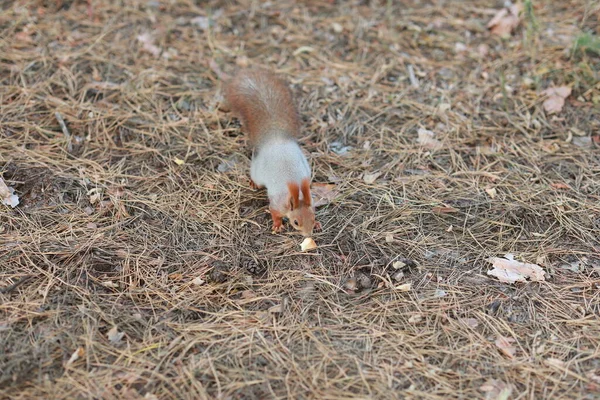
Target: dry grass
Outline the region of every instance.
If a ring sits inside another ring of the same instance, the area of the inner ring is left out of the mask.
[[[592,1],[535,2],[535,21],[528,16],[509,41],[491,36],[484,27],[502,1],[345,2],[343,6],[317,1],[261,4],[254,2],[92,1],[65,1],[0,2],[0,173],[22,198],[21,206],[0,208],[0,396],[4,398],[405,398],[485,398],[481,386],[491,378],[507,383],[513,399],[596,398],[600,395],[600,157],[597,145],[600,121],[597,53],[568,50],[580,34],[598,34],[600,7]],[[317,211],[325,230],[314,237],[321,248],[310,254],[300,254],[298,234],[270,235],[265,193],[250,191],[247,180],[249,154],[237,123],[217,109],[219,82],[207,66],[212,58],[228,73],[241,64],[262,65],[277,70],[291,81],[303,116],[303,146],[310,154],[317,182],[338,181],[339,198]],[[511,252],[518,259],[541,264],[549,274],[546,283],[504,285],[487,276],[488,258]],[[562,114],[548,117],[541,107],[540,90],[565,83],[574,87]],[[445,147],[431,152],[415,143],[419,126],[435,131]],[[516,355],[511,359],[494,345],[499,336],[515,339]],[[135,37],[149,31],[162,54],[152,56]],[[193,17],[215,15],[209,29],[190,23]],[[401,278],[390,265],[399,258],[411,261]],[[126,335],[114,345],[106,336],[113,326]],[[352,148],[344,156],[330,150],[335,141]],[[382,174],[373,184],[364,183],[362,172]],[[344,287],[353,276],[359,288],[353,292]],[[231,170],[219,172],[225,161],[236,162]],[[393,288],[406,283],[413,285],[407,293]],[[65,120],[68,135],[61,129],[56,112]],[[561,267],[580,260],[578,271]],[[79,347],[83,356],[68,363]],[[582,140],[570,128],[584,132]]]

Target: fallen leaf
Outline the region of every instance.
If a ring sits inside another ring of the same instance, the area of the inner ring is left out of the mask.
[[[311,194],[313,198],[314,202],[314,207],[319,207],[330,203],[337,197],[338,193],[336,189],[336,185],[332,184],[318,183],[313,183],[311,186]]]
[[[199,286],[203,285],[206,282],[201,277],[197,277],[192,280],[192,284]]]
[[[561,112],[565,103],[565,99],[571,94],[572,89],[567,86],[563,86],[559,87],[548,88],[541,93],[547,97],[543,103],[543,107],[547,113],[552,114]]]
[[[4,205],[12,206],[10,208],[15,208],[19,204],[19,200],[18,196],[14,194],[14,190],[12,187],[8,187],[2,177],[0,177],[0,199]]]
[[[406,284],[399,285],[395,287],[395,289],[404,292],[406,292],[411,290],[411,283],[404,283]]]
[[[392,243],[394,241],[394,237],[393,234],[387,234],[385,237],[386,244],[387,243]]]
[[[113,288],[118,288],[119,286],[118,284],[113,282],[114,281],[105,281],[101,283],[104,287]]]
[[[471,328],[476,328],[479,324],[478,320],[474,318],[463,318],[459,320]]]
[[[418,128],[418,135],[417,142],[422,146],[429,149],[434,150],[438,150],[442,148],[443,144],[439,140],[435,139],[435,133],[431,131],[422,128]]]
[[[151,34],[147,32],[137,36],[137,40],[141,43],[142,43],[142,49],[147,52],[151,54],[155,57],[159,56],[162,50],[153,43],[154,41],[151,35]]]
[[[119,332],[117,326],[112,327],[107,334],[108,340],[113,344],[117,344],[121,341],[125,334],[125,332]]]
[[[336,22],[333,22],[331,25],[334,32],[339,33],[341,33],[343,30],[343,26],[340,24]]]
[[[85,353],[84,349],[81,347],[80,347],[74,351],[69,359],[66,364],[67,366],[72,364],[84,355]]]
[[[100,202],[103,197],[102,190],[99,188],[92,188],[92,189],[88,191],[87,195],[89,196],[89,200],[92,205],[96,204],[96,203]]]
[[[516,348],[511,344],[515,342],[514,338],[510,338],[502,336],[498,336],[498,337],[495,342],[495,345],[500,349],[502,353],[511,358],[513,358],[516,354]]]
[[[373,184],[377,179],[378,177],[382,175],[382,173],[380,172],[376,172],[372,173],[366,173],[363,175],[363,179],[365,183],[369,184]]]
[[[507,384],[501,380],[495,379],[489,379],[480,388],[481,391],[486,393],[485,400],[508,400],[508,399],[512,392],[512,386]]]
[[[399,281],[403,279],[405,274],[404,275],[404,271],[400,270],[401,271],[396,272],[392,277],[394,280]]]
[[[494,269],[488,271],[486,274],[497,277],[500,281],[505,283],[526,282],[528,277],[532,281],[544,281],[545,271],[537,264],[524,263],[514,260],[512,254],[508,254],[503,258],[492,257],[488,261],[492,263],[494,267]]]
[[[185,164],[185,161],[176,157],[175,156],[173,160],[177,165],[181,165]]]
[[[435,296],[437,298],[445,297],[447,294],[447,292],[443,290],[439,289],[436,289],[434,297]]]
[[[414,324],[420,322],[423,318],[421,314],[416,314],[412,316],[408,319],[408,322]]]
[[[392,267],[397,270],[404,268],[406,265],[407,264],[402,261],[395,261],[394,263],[393,261]]]
[[[498,11],[494,17],[488,22],[487,27],[494,34],[504,38],[509,37],[514,29],[520,24],[520,14],[523,8],[522,4],[515,4],[508,8],[504,8]]]
[[[490,196],[491,199],[493,199],[495,198],[497,193],[496,189],[492,187],[489,187],[485,189],[486,193]]]
[[[315,249],[318,247],[315,242],[312,238],[307,237],[307,238],[304,239],[300,246],[302,251],[306,251],[310,250]]]

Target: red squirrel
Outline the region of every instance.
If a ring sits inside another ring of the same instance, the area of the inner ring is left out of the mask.
[[[315,211],[310,193],[311,170],[306,158],[297,141],[300,131],[300,120],[294,105],[291,91],[285,82],[275,74],[263,69],[243,69],[235,76],[226,80],[224,84],[224,95],[227,107],[239,117],[246,132],[253,151],[250,171],[251,185],[255,189],[266,187],[270,204],[269,208],[273,222],[273,232],[280,232],[284,226],[282,220],[285,216],[291,225],[305,236],[311,236],[313,229],[320,229],[320,223],[315,221]],[[220,72],[220,78],[228,77]]]

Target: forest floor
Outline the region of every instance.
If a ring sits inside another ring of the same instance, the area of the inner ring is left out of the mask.
[[[491,29],[486,26],[503,7],[503,1],[303,1],[299,2],[134,0],[97,2],[60,0],[0,2],[0,175],[21,201],[14,209],[0,204],[0,398],[254,399],[267,398],[579,399],[600,397],[600,6],[594,0],[528,1],[516,17],[509,12]],[[221,83],[209,66],[212,61],[228,74],[245,65],[269,67],[289,80],[304,123],[300,142],[309,157],[321,200],[316,214],[324,229],[313,236],[317,249],[300,251],[301,236],[289,230],[272,235],[265,192],[251,190],[248,183],[250,152],[237,120],[219,108]],[[492,258],[511,254],[524,272],[539,267],[537,279],[511,283],[491,275]]]

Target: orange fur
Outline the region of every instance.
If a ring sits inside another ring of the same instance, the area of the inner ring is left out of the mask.
[[[305,206],[311,206],[312,200],[310,192],[310,183],[309,179],[303,179],[301,183],[301,190],[303,197],[303,202]]]
[[[298,208],[300,204],[299,197],[299,188],[297,184],[293,182],[288,182],[290,183],[287,183],[290,195],[290,198],[291,210],[294,210]]]
[[[290,90],[286,83],[276,75],[266,70],[260,69],[243,70],[227,83],[224,90],[225,98],[232,111],[238,114],[247,133],[252,146],[258,146],[267,137],[273,135],[282,135],[288,137],[295,137],[299,136],[300,123]]]

